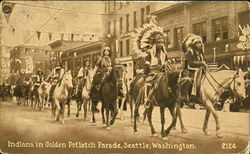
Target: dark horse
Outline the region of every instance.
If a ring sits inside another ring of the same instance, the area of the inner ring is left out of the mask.
[[[179,93],[177,84],[179,76],[179,72],[166,72],[165,70],[165,73],[159,73],[157,79],[157,83],[154,84],[155,88],[154,95],[154,103],[150,103],[147,113],[148,120],[151,130],[152,136],[157,136],[152,123],[152,113],[155,105],[160,107],[161,123],[161,131],[162,139],[164,140],[168,140],[167,136],[175,125],[176,121],[176,106],[180,106],[181,104],[177,102],[179,97]],[[134,87],[134,95],[138,97],[135,100],[134,121],[134,133],[138,135],[137,126],[137,120],[136,120],[139,114],[139,109],[140,105],[144,103],[143,95],[144,93],[144,88],[142,87],[144,78],[140,78]],[[165,108],[169,109],[172,116],[172,121],[170,125],[166,130],[164,129],[165,119]]]
[[[116,117],[118,113],[117,105],[116,101],[118,93],[118,88],[119,90],[121,85],[122,86],[125,71],[124,67],[119,65],[120,66],[114,66],[111,71],[109,75],[104,81],[101,87],[101,93],[100,97],[102,104],[102,117],[103,123],[106,123],[106,129],[107,131],[111,130],[110,125],[113,125],[115,121]],[[92,121],[95,122],[95,119],[94,112],[92,116]],[[109,115],[111,111],[111,114],[112,118],[109,122]],[[106,112],[106,120],[104,114],[104,113],[104,109]]]

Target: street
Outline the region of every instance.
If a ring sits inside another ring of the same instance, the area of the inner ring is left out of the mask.
[[[198,110],[186,108],[182,109],[184,123],[189,133],[182,133],[178,121],[177,124],[177,129],[170,132],[168,141],[161,140],[160,133],[161,126],[160,121],[160,116],[158,107],[155,108],[153,114],[153,123],[159,137],[151,137],[150,129],[147,122],[142,123],[142,119],[138,125],[139,135],[134,135],[133,130],[133,125],[130,120],[130,111],[124,111],[125,120],[117,119],[112,127],[111,131],[107,131],[101,121],[101,114],[96,114],[97,122],[95,126],[89,122],[89,118],[85,122],[83,119],[83,111],[80,112],[79,118],[75,118],[76,108],[76,103],[72,101],[70,118],[65,113],[65,124],[61,124],[57,122],[52,122],[51,114],[49,107],[41,111],[35,111],[29,107],[23,106],[23,104],[18,106],[12,102],[0,102],[0,151],[6,153],[68,153],[144,153],[174,153],[178,152],[185,153],[234,153],[243,152],[247,146],[249,135],[249,113],[219,112],[221,122],[221,126],[224,137],[218,139],[215,135],[215,123],[213,117],[210,117],[209,128],[212,134],[211,136],[205,136],[202,132],[202,127],[205,114],[205,110]],[[170,124],[171,118],[169,111],[166,111],[166,128]],[[140,114],[142,115],[143,108],[141,105]]]

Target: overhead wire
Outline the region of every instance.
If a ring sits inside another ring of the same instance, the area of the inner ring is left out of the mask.
[[[40,31],[52,18],[57,15],[62,8],[66,5],[68,1],[66,1],[61,7],[61,8],[56,11],[52,16],[47,19],[49,20],[46,20],[46,23],[45,21],[43,25],[39,27],[38,31]],[[33,38],[36,33],[33,33],[33,35],[30,35],[32,36],[28,38],[24,43],[25,44],[29,42],[31,38]]]

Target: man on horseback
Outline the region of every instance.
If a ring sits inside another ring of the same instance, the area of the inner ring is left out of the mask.
[[[137,37],[136,42],[137,43],[136,50],[139,50],[145,56],[144,71],[144,76],[146,79],[146,83],[144,87],[145,89],[145,106],[148,107],[150,103],[151,101],[152,103],[152,98],[154,91],[153,85],[154,85],[156,79],[158,74],[163,70],[170,71],[171,69],[169,65],[168,64],[168,59],[167,54],[164,43],[165,43],[165,36],[162,28],[157,26],[156,23],[156,16],[148,16],[148,23],[144,24],[144,29],[140,31]]]
[[[192,34],[189,34],[184,40],[182,45],[182,49],[185,54],[185,62],[184,69],[188,70],[189,74],[189,76],[193,78],[193,82],[191,95],[200,97],[199,96],[199,90],[201,82],[202,75],[204,72],[208,67],[207,63],[205,62],[204,53],[204,46],[202,40],[202,39],[200,36]]]
[[[99,111],[96,106],[97,106],[97,104],[100,99],[101,91],[100,93],[102,83],[105,81],[110,74],[112,68],[111,55],[111,51],[109,47],[105,47],[102,53],[102,56],[98,57],[98,58],[95,65],[93,72],[93,79],[92,86],[90,91],[90,95],[92,102],[92,111],[98,113]]]
[[[33,79],[33,85],[31,89],[35,95],[36,96],[38,97],[38,89],[41,84],[42,83],[44,79],[43,78],[43,72],[39,69],[38,68],[36,75],[33,76],[34,81]]]
[[[62,66],[61,62],[59,61],[57,61],[56,64],[56,66],[52,71],[49,76],[49,77],[52,81],[52,85],[49,93],[49,102],[52,102],[52,98],[54,90],[55,90],[56,86],[60,81],[65,71],[63,67]]]
[[[152,100],[152,97],[154,92],[154,88],[152,87],[155,82],[156,77],[163,69],[163,67],[166,67],[170,72],[170,68],[168,64],[168,59],[166,49],[165,51],[164,40],[163,35],[159,34],[158,35],[158,41],[148,53],[147,51],[147,55],[145,58],[144,70],[144,74],[146,78],[145,91],[145,102],[149,102],[146,104],[146,108]]]
[[[78,73],[77,77],[77,81],[78,85],[77,94],[79,101],[82,101],[82,91],[86,81],[86,77],[88,76],[90,71],[91,71],[90,63],[87,59],[83,64],[83,67],[81,67]]]

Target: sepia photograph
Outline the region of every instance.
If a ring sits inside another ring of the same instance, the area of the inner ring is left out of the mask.
[[[217,153],[235,153],[246,154],[250,153],[250,3],[246,1],[155,1],[109,0],[95,1],[85,0],[81,1],[73,0],[0,0],[0,154],[71,154],[119,154],[128,153],[141,154],[182,153],[189,154],[202,153],[206,154]]]

